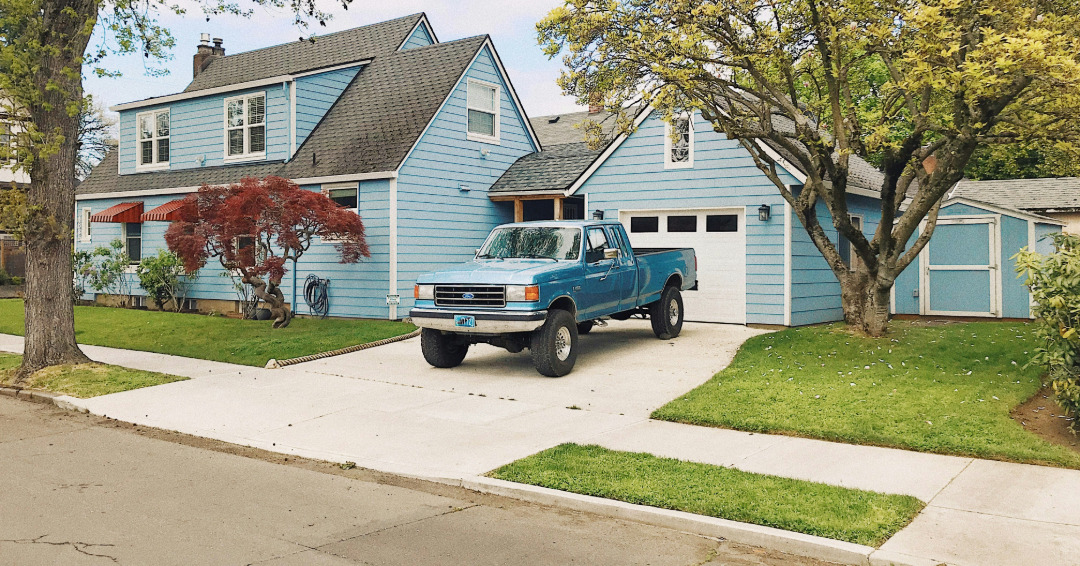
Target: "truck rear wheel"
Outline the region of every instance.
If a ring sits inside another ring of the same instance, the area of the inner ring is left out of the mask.
[[[462,344],[455,340],[453,336],[444,334],[440,331],[424,327],[421,332],[421,347],[425,360],[431,365],[437,368],[452,368],[460,365],[466,356],[468,349],[468,344]]]
[[[532,360],[537,371],[544,376],[553,377],[560,377],[570,373],[575,364],[578,351],[578,330],[574,316],[566,310],[551,310],[543,325],[533,332],[530,345]]]
[[[683,323],[683,302],[680,290],[674,286],[668,286],[663,291],[659,300],[649,305],[649,315],[653,331],[657,338],[665,340],[677,337],[680,333]]]

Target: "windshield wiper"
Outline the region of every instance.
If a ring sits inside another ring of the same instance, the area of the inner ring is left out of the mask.
[[[526,254],[520,257],[530,259],[546,259],[558,262],[556,258],[534,254]]]

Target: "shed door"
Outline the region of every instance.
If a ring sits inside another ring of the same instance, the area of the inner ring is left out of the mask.
[[[925,253],[923,264],[923,291],[922,310],[924,314],[939,315],[999,317],[1001,312],[1000,283],[1000,243],[998,221],[997,217],[959,218],[941,217]]]
[[[717,209],[677,209],[620,211],[620,219],[628,232],[631,246],[635,248],[694,248],[697,257],[698,290],[683,291],[685,318],[692,321],[735,323],[743,324],[746,320],[746,299],[745,208]]]

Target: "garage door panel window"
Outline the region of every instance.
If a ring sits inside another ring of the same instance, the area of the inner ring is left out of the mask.
[[[630,229],[631,233],[655,233],[659,232],[659,216],[635,216],[630,218]]]
[[[670,233],[688,233],[697,232],[698,226],[698,217],[695,215],[673,215],[667,217],[667,231]]]
[[[706,215],[706,232],[738,232],[738,215],[732,214],[725,214],[721,215]]]

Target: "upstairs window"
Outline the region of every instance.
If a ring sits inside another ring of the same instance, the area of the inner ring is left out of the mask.
[[[15,138],[10,124],[5,122],[0,122],[0,159],[10,160],[13,165],[15,162],[14,156],[15,154]]]
[[[692,121],[686,116],[675,118],[672,123],[666,124],[665,133],[665,168],[685,168],[693,166],[694,135]]]
[[[167,109],[137,114],[138,155],[137,168],[142,169],[164,168],[168,167],[170,156],[170,111]]]
[[[493,143],[499,143],[499,86],[492,84],[471,80],[467,83],[467,119],[468,139]]]
[[[265,93],[229,98],[225,100],[226,126],[226,136],[225,140],[226,150],[225,160],[255,159],[265,157],[265,132],[266,110]]]

